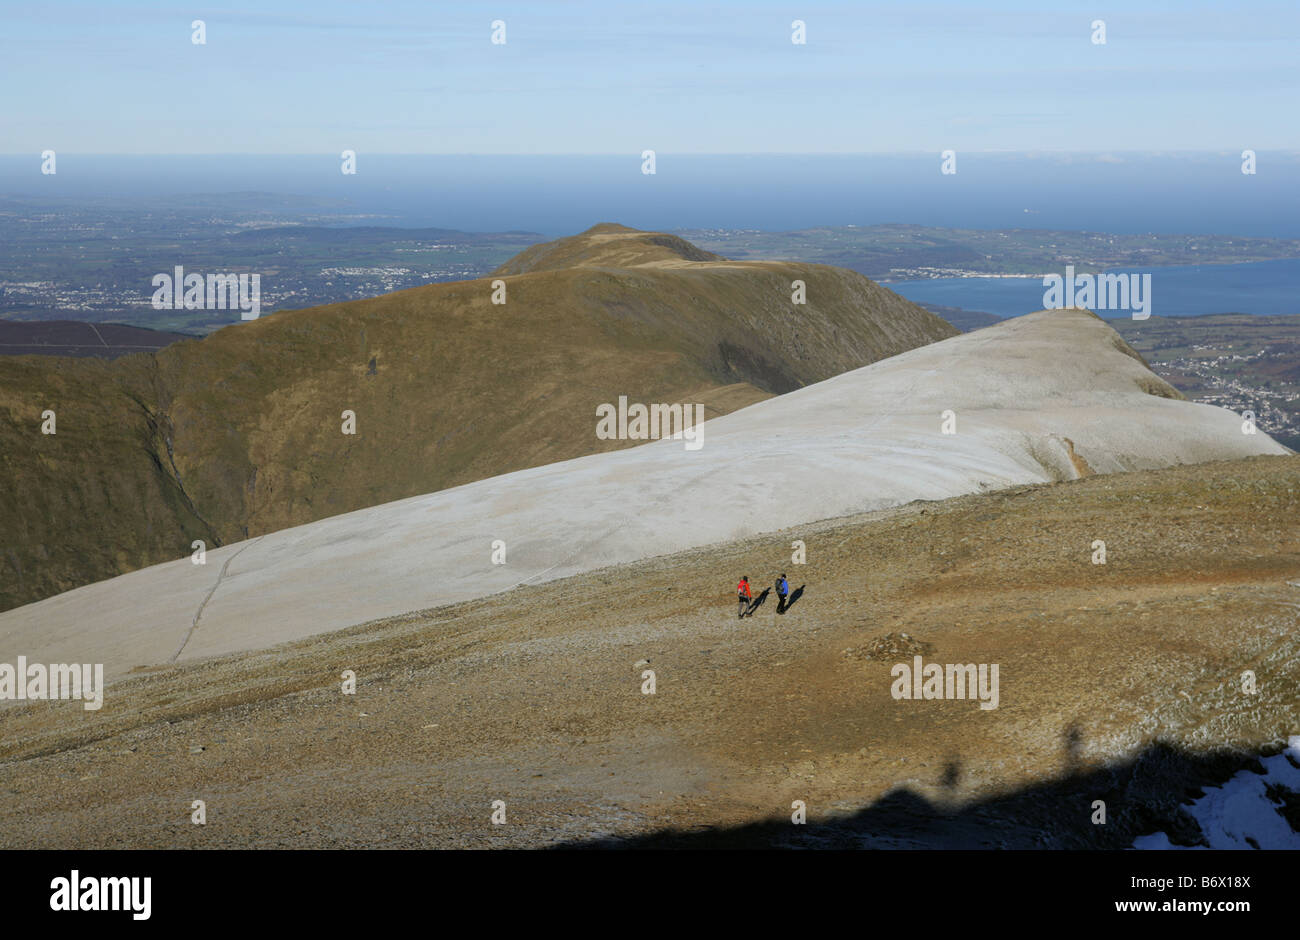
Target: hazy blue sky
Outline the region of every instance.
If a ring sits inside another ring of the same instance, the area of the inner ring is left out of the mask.
[[[1203,3],[1183,1],[858,3],[532,2],[198,2],[4,2],[0,2],[0,82],[5,90],[0,152],[139,153],[558,153],[826,153],[963,150],[1300,150],[1300,2]],[[499,17],[508,24],[505,46],[490,43],[490,23]],[[206,20],[207,45],[191,44],[191,20]],[[808,45],[791,44],[791,21],[806,21]],[[1092,44],[1092,20],[1106,20],[1107,45]]]

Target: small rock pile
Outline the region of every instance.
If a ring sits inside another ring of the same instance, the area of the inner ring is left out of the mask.
[[[926,655],[932,651],[932,645],[916,638],[905,632],[892,632],[876,638],[866,645],[844,650],[843,655],[851,659],[877,661],[891,661],[895,662],[918,655]]]

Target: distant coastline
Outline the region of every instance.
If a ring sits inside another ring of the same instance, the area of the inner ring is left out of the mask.
[[[1188,317],[1241,312],[1255,316],[1282,316],[1300,313],[1300,299],[1295,286],[1300,283],[1300,258],[1292,258],[1234,264],[1205,264],[1115,268],[1115,272],[1146,271],[1152,274],[1154,285],[1153,316]],[[915,302],[989,313],[1002,317],[1014,317],[1043,308],[1041,276],[978,275],[955,277],[887,281],[890,289]],[[1128,314],[1097,311],[1105,319],[1123,319]]]

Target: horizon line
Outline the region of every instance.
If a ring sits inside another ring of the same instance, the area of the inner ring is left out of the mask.
[[[1151,155],[1190,154],[1215,156],[1240,153],[1235,149],[1162,148],[1123,149],[1115,148],[1088,149],[1035,148],[1019,149],[965,149],[956,148],[874,151],[693,151],[655,150],[656,155],[662,153],[677,156],[713,156],[726,157],[749,156],[832,157],[931,155],[951,149],[959,153],[978,154],[1112,155],[1117,154]],[[453,152],[358,150],[371,156],[483,157],[604,157],[639,158],[640,151],[571,152],[558,151],[536,152],[489,152],[457,151]],[[334,151],[255,152],[237,151],[154,152],[138,151],[69,151],[59,151],[76,156],[215,157],[243,156],[248,157],[278,157],[285,156],[316,157],[334,155]],[[1300,148],[1247,148],[1259,153],[1278,153],[1300,156]],[[39,150],[0,152],[0,157],[29,157],[41,155]]]

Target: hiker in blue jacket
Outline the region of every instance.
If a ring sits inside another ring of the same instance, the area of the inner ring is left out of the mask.
[[[785,612],[789,588],[788,582],[785,573],[782,573],[776,583],[776,590],[778,597],[778,606],[777,613],[782,614]]]

